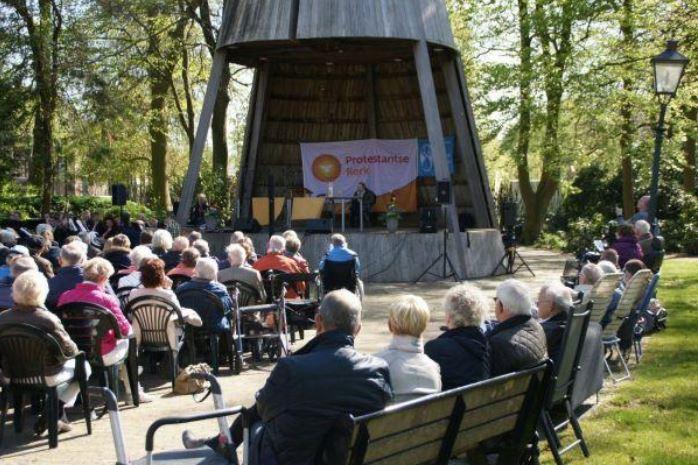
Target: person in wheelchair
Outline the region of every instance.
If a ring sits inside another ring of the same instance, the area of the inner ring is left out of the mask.
[[[256,463],[301,464],[321,463],[330,465],[339,462],[332,458],[341,453],[336,446],[342,441],[334,437],[328,438],[328,433],[340,418],[347,414],[358,416],[383,409],[393,396],[388,365],[384,360],[358,352],[354,347],[354,340],[361,329],[361,303],[355,295],[345,289],[327,293],[323,300],[317,318],[317,336],[291,356],[279,359],[262,389],[257,392],[255,405],[248,411],[248,420],[252,426],[251,442]],[[207,445],[225,455],[233,453],[217,435],[209,439],[196,439],[188,429],[181,438],[187,450]],[[243,442],[242,418],[238,417],[231,428],[234,448]]]
[[[364,294],[363,289],[363,284],[359,277],[360,269],[360,262],[358,254],[349,248],[345,237],[341,234],[333,234],[330,239],[331,244],[329,250],[319,264],[319,269],[322,280],[324,292],[329,292],[338,289],[347,289],[355,293],[362,299]]]

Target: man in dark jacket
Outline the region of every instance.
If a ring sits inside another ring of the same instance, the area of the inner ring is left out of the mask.
[[[361,328],[361,303],[355,295],[345,289],[328,293],[323,300],[316,320],[318,335],[292,356],[280,359],[264,386],[258,393],[253,412],[263,424],[261,464],[297,465],[336,464],[342,453],[336,446],[337,438],[328,433],[340,418],[347,414],[358,416],[383,409],[392,396],[387,363],[381,359],[357,352],[354,347],[354,338]],[[234,445],[239,445],[242,438],[241,422],[237,420],[231,429]],[[205,442],[193,439],[187,430],[182,437],[186,448],[200,447]],[[219,438],[215,437],[207,443],[218,449]],[[330,442],[336,447],[324,447]]]
[[[496,292],[495,313],[498,323],[487,335],[490,346],[490,373],[493,377],[512,372],[536,365],[545,360],[547,355],[545,334],[541,326],[531,315],[532,304],[527,287],[519,281],[510,279],[498,285]]]
[[[568,310],[572,305],[572,299],[571,290],[557,281],[542,287],[539,292],[537,305],[540,322],[546,336],[547,350],[550,358],[557,366],[559,359],[568,316]]]
[[[469,284],[461,284],[450,289],[445,296],[443,305],[446,317],[446,324],[447,330],[437,338],[426,343],[425,348],[426,355],[439,364],[440,368],[443,390],[451,389],[489,378],[489,353],[488,342],[480,326],[488,312],[486,299],[480,290]]]
[[[49,292],[46,303],[49,309],[55,308],[60,297],[63,292],[74,289],[77,284],[83,282],[83,265],[86,258],[86,245],[78,240],[64,245],[61,250],[60,260],[61,266],[57,271],[54,277],[48,280]]]

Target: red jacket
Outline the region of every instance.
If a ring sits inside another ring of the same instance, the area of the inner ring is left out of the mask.
[[[266,271],[273,270],[295,274],[303,273],[297,262],[293,259],[286,256],[280,253],[271,253],[271,252],[260,258],[253,264],[253,268],[261,273]],[[293,288],[289,287],[286,293],[286,298],[292,299],[296,299],[300,297]],[[295,284],[299,292],[303,292],[305,289],[305,283],[300,282]]]
[[[60,297],[58,301],[58,306],[65,304],[76,302],[81,302],[99,305],[108,309],[115,315],[121,334],[125,336],[131,332],[131,325],[122,312],[118,298],[112,295],[105,293],[104,289],[97,284],[89,281],[85,281],[81,283],[78,283],[74,289],[64,292]],[[102,341],[101,354],[104,355],[110,352],[115,348],[117,336],[111,329]]]

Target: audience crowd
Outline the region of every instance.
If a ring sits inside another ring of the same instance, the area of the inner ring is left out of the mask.
[[[450,389],[539,364],[547,358],[558,361],[569,310],[575,300],[588,300],[592,287],[607,273],[623,273],[623,279],[603,317],[602,325],[611,321],[624,287],[641,268],[653,238],[646,219],[619,226],[617,241],[605,251],[599,264],[587,264],[579,271],[579,284],[573,290],[555,281],[542,286],[534,304],[529,287],[513,278],[498,284],[494,303],[472,284],[458,284],[446,292],[442,303],[444,318],[441,335],[425,343],[423,336],[432,315],[424,299],[410,294],[397,298],[388,309],[387,328],[392,336],[386,348],[374,355],[361,354],[353,345],[361,330],[362,286],[354,293],[340,289],[326,293],[315,318],[316,336],[291,356],[280,359],[256,397],[252,418],[264,426],[263,449],[281,463],[312,463],[319,453],[330,457],[335,451],[323,449],[326,432],[341,414],[359,415],[382,409],[386,405]],[[34,232],[7,228],[0,231],[0,326],[23,322],[33,324],[56,338],[67,356],[78,351],[55,312],[62,305],[80,301],[102,306],[115,316],[120,334],[110,333],[103,339],[99,354],[105,359],[122,357],[127,334],[140,338],[137,322],[129,323],[117,294],[127,290],[129,300],[156,295],[179,306],[177,294],[189,290],[205,290],[218,297],[225,311],[217,321],[203,321],[194,309],[181,309],[186,324],[194,326],[206,325],[218,331],[228,331],[234,304],[224,282],[236,280],[256,290],[259,303],[266,299],[264,272],[309,273],[310,265],[301,253],[301,240],[294,230],[270,237],[265,254],[257,255],[251,238],[240,232],[233,233],[223,256],[212,255],[208,242],[196,231],[174,237],[168,229],[147,226],[143,220],[132,222],[126,213],[119,219],[86,214],[79,221],[62,218],[58,222],[38,224]],[[330,238],[329,250],[317,265],[322,272],[328,262],[353,263],[357,281],[361,269],[358,254],[349,248],[346,238],[337,233]],[[230,454],[219,437],[199,439],[187,431],[182,440],[188,449],[206,444],[224,454]],[[75,402],[78,387],[71,381],[60,392],[61,409]],[[74,360],[53,366],[54,373],[74,373]],[[242,442],[242,425],[237,421],[230,429],[236,446]],[[305,289],[301,286],[287,288],[286,299],[298,299]],[[173,340],[180,329],[171,324],[167,336]],[[61,419],[61,432],[70,428],[63,412]],[[43,432],[46,421],[40,417],[35,430]],[[142,402],[152,401],[139,387]]]

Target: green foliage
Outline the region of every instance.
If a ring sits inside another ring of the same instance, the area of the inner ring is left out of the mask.
[[[22,219],[37,218],[41,217],[41,200],[40,196],[35,188],[19,189],[15,184],[9,184],[0,189],[0,219],[5,219],[13,212],[18,211]],[[106,196],[54,196],[51,200],[51,212],[68,212],[76,215],[87,210],[104,214],[118,215],[121,210],[111,204],[111,198]],[[140,214],[151,216],[155,213],[144,205],[130,201],[124,207],[124,211],[129,212],[134,218]],[[164,215],[156,215],[160,218],[164,218]]]
[[[566,232],[562,231],[547,232],[543,231],[535,243],[535,247],[552,250],[567,250],[568,245],[565,237],[565,233]]]
[[[698,255],[698,198],[693,195],[685,193],[674,184],[671,193],[666,188],[660,195],[660,201],[665,200],[660,203],[660,218],[663,218],[661,225],[662,234],[665,239],[667,249],[673,251],[679,251],[694,255]]]

